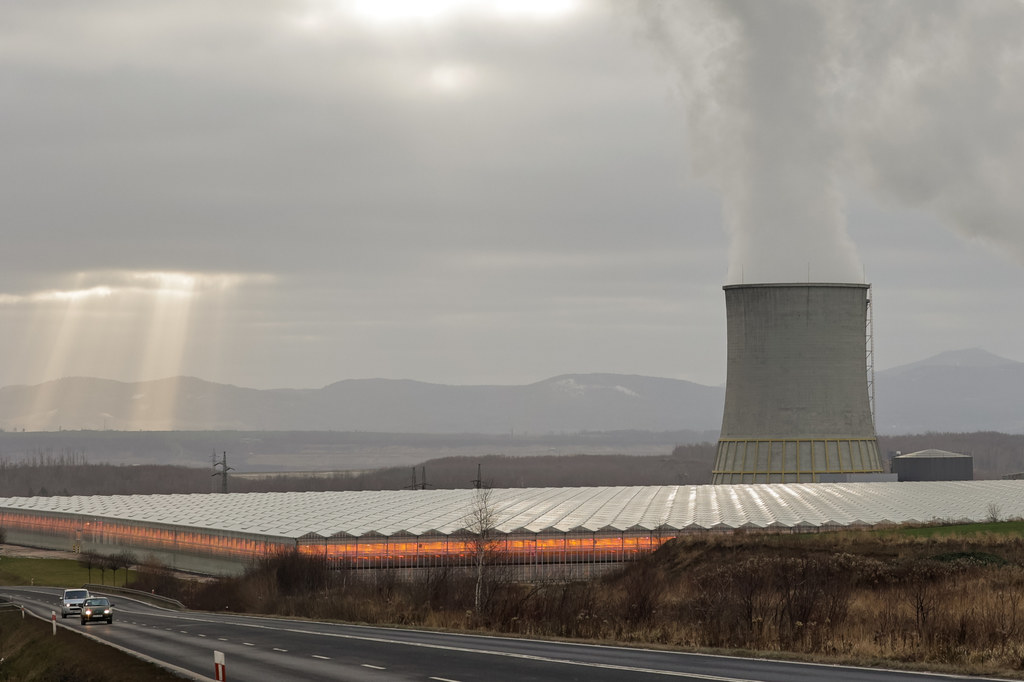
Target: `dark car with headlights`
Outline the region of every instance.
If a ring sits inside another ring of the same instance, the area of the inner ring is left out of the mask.
[[[113,617],[113,605],[107,598],[101,597],[91,597],[84,600],[81,607],[81,622],[83,625],[89,622],[99,620],[104,620],[108,623],[112,623]]]

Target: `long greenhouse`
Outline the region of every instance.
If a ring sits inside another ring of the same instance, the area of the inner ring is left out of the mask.
[[[0,523],[10,543],[72,551],[129,549],[141,558],[150,554],[180,569],[219,573],[236,572],[254,559],[290,549],[325,557],[336,566],[379,568],[472,563],[483,531],[490,549],[506,563],[523,566],[606,564],[630,560],[683,533],[745,529],[790,532],[913,523],[984,521],[995,514],[1003,518],[1024,518],[1024,481],[949,481],[905,483],[741,484],[731,485],[435,490],[108,496],[24,497],[0,499]]]

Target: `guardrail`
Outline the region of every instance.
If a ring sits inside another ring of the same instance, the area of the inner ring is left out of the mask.
[[[103,585],[90,584],[86,584],[82,586],[92,592],[104,592],[124,595],[157,602],[179,609],[186,610],[186,606],[178,600],[153,593],[128,588]]]

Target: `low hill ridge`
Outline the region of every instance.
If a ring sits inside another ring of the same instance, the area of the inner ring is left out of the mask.
[[[7,431],[118,430],[360,431],[398,433],[530,433],[535,434],[630,430],[643,431],[717,430],[721,423],[725,389],[682,380],[623,374],[563,374],[527,385],[444,385],[405,379],[345,379],[317,389],[251,389],[185,376],[142,382],[127,382],[85,377],[70,377],[31,386],[0,387],[0,428]],[[876,377],[877,425],[880,434],[987,431],[1024,434],[1024,364],[976,348],[942,353],[927,359],[879,372]]]

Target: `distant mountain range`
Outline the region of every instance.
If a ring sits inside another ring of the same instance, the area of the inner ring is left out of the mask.
[[[131,383],[92,378],[67,378],[32,386],[10,386],[0,389],[0,428],[7,431],[111,430],[153,431],[174,430],[353,431],[434,434],[449,433],[536,434],[631,430],[645,431],[718,430],[721,421],[725,390],[681,380],[614,374],[577,374],[560,376],[525,386],[449,386],[406,380],[344,380],[319,389],[248,389],[186,377]],[[976,349],[951,352],[878,373],[876,380],[878,431],[885,434],[980,431],[1024,432],[1024,364]]]
[[[1024,363],[1000,357],[980,349],[970,349],[943,353],[921,361],[879,372],[876,378],[876,411],[877,431],[884,434],[907,434],[933,432],[997,431],[1012,434],[1024,434]]]

